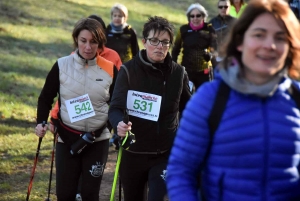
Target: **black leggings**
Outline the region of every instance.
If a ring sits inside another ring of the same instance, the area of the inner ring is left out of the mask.
[[[169,152],[159,155],[134,154],[123,150],[121,162],[120,171],[121,181],[124,193],[124,201],[142,201],[143,199],[144,189],[148,181],[148,201],[163,201],[164,197],[167,193],[165,181],[166,172],[166,168],[168,159]]]
[[[102,140],[104,141],[95,142],[91,145],[83,150],[79,155],[75,156],[71,155],[69,147],[63,143],[57,143],[56,148],[56,185],[57,201],[71,201],[75,200],[79,178],[82,173],[82,182],[81,195],[83,201],[99,201],[99,194],[101,182],[105,166],[107,161],[109,145],[109,140]]]
[[[187,68],[187,72],[189,80],[193,82],[196,90],[204,83],[210,81],[212,81],[213,77],[213,70],[211,67],[208,72],[200,71],[199,72],[193,71],[189,71]]]

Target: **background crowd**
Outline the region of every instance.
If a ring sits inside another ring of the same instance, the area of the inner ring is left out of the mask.
[[[134,144],[123,150],[120,172],[125,201],[143,200],[145,186],[149,186],[148,201],[163,201],[168,194],[171,200],[199,200],[201,195],[205,200],[249,200],[254,199],[271,200],[275,197],[279,199],[298,199],[300,194],[295,191],[299,186],[297,167],[299,161],[296,157],[298,148],[293,152],[288,147],[299,141],[297,131],[293,130],[299,125],[291,119],[299,118],[294,109],[297,108],[290,90],[299,90],[299,84],[292,80],[297,78],[299,69],[295,62],[299,59],[299,23],[297,19],[297,1],[255,0],[248,2],[241,0],[219,0],[217,5],[218,15],[208,19],[208,11],[199,3],[190,4],[185,12],[188,22],[175,31],[173,26],[167,19],[156,16],[150,17],[143,26],[142,41],[144,48],[140,51],[136,32],[127,22],[129,16],[126,5],[115,4],[110,11],[111,22],[106,26],[101,17],[94,14],[77,22],[72,33],[74,44],[74,52],[70,55],[57,60],[48,75],[38,101],[36,135],[42,139],[48,128],[59,136],[56,148],[57,194],[58,200],[98,200],[102,176],[107,160],[109,145],[114,144],[119,150],[120,141],[126,139],[129,131],[135,134],[136,140]],[[229,99],[225,100],[224,111],[220,118],[220,124],[211,133],[210,112],[215,106],[218,89],[226,85]],[[70,106],[73,100],[81,100],[83,96],[88,97],[80,108]],[[53,101],[58,96],[56,106],[51,112],[51,124],[45,126]],[[133,94],[140,94],[154,97],[154,102],[137,98]],[[91,115],[85,114],[87,104],[92,106]],[[286,152],[280,156],[278,147],[286,147]],[[285,110],[273,112],[279,103]],[[276,186],[276,177],[282,178],[282,184]],[[259,163],[250,163],[254,157],[261,159]],[[88,115],[75,121],[76,114]],[[129,115],[129,121],[124,122],[123,115]],[[261,123],[253,127],[253,118]],[[252,167],[249,172],[244,172],[244,167]],[[230,190],[235,187],[234,182],[240,182],[238,188]],[[289,136],[285,143],[276,142],[284,139]],[[242,123],[236,124],[234,119],[240,119]],[[261,182],[261,188],[256,188],[255,184]],[[135,114],[147,111],[147,115]],[[275,124],[283,119],[281,126]],[[273,196],[280,189],[282,193]],[[236,112],[245,110],[242,115]],[[245,152],[244,146],[249,147]],[[112,139],[110,132],[114,133]]]

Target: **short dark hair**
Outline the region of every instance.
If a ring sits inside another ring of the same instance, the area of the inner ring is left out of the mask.
[[[242,65],[242,53],[236,48],[243,43],[245,33],[251,25],[256,18],[262,14],[267,13],[273,15],[276,19],[281,21],[284,25],[286,30],[289,43],[289,52],[284,65],[288,68],[289,75],[293,78],[299,78],[300,74],[300,65],[298,64],[300,60],[300,26],[298,21],[286,1],[282,0],[252,0],[247,6],[238,20],[234,24],[229,32],[228,37],[221,49],[221,56],[225,57],[223,61],[224,67],[226,68],[230,57],[235,57]]]
[[[143,33],[143,38],[148,38],[150,31],[153,30],[155,35],[158,31],[158,33],[165,31],[168,32],[168,33],[170,37],[170,41],[171,45],[173,43],[174,31],[174,26],[166,19],[162,17],[156,16],[152,17],[149,17],[147,22],[144,25],[142,35]]]
[[[94,40],[98,43],[98,48],[102,49],[104,45],[106,42],[106,37],[102,29],[102,26],[97,20],[89,18],[83,18],[76,23],[73,30],[72,35],[74,46],[76,48],[78,48],[78,41],[77,39],[79,35],[82,30],[86,30],[90,31],[92,35]]]
[[[245,3],[244,0],[241,0],[241,5],[243,5]],[[230,2],[233,6],[234,2],[233,1],[235,0],[230,0]]]
[[[88,16],[88,18],[94,19],[98,21],[102,26],[103,30],[104,33],[106,28],[106,27],[105,23],[101,17],[97,15],[93,14],[93,15]]]

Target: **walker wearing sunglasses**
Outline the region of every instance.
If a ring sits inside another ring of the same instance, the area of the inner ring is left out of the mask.
[[[228,0],[219,0],[218,3],[218,15],[210,20],[209,23],[211,23],[216,32],[217,36],[217,52],[219,52],[220,47],[223,43],[226,35],[229,29],[231,24],[235,21],[235,18],[229,15],[230,3],[230,1]],[[221,58],[217,57],[217,61],[221,60]]]
[[[173,61],[180,63],[178,60],[178,56],[182,50],[183,57],[181,63],[187,70],[190,81],[192,81],[195,87],[198,88],[202,84],[213,79],[212,69],[213,64],[211,60],[211,56],[216,48],[217,45],[215,32],[211,24],[205,22],[208,16],[206,9],[198,3],[190,5],[186,13],[188,24],[182,25],[177,33],[176,38],[172,52],[172,57]]]

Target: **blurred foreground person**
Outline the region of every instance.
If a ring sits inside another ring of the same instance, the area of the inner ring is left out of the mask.
[[[299,156],[300,152],[300,114],[299,109],[300,83],[294,80],[299,78],[300,42],[300,29],[298,21],[286,2],[282,0],[252,0],[230,32],[229,39],[224,45],[223,60],[218,68],[219,73],[214,81],[201,86],[189,102],[184,112],[169,160],[167,180],[168,193],[171,201],[198,201],[199,175],[201,179],[201,194],[206,201],[269,201],[280,200],[285,201],[300,200]],[[218,125],[212,126],[216,119],[211,119],[211,113],[225,101],[220,99],[228,94],[224,107],[222,116]],[[221,87],[223,91],[218,91]]]

